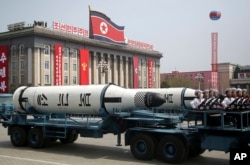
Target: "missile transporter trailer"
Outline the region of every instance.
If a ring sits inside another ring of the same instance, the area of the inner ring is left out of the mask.
[[[63,104],[74,104],[67,99],[66,92],[59,91],[56,104],[60,104],[60,111],[56,112],[54,107],[42,110],[38,111],[36,106],[45,106],[50,97],[48,93],[30,90],[31,93],[37,93],[31,97],[25,96],[25,88],[21,88],[21,92],[15,99],[16,91],[13,97],[9,94],[0,95],[0,116],[2,125],[8,129],[8,134],[13,145],[17,147],[29,146],[33,148],[40,148],[44,147],[50,143],[58,140],[62,143],[72,143],[79,137],[85,137],[102,138],[104,134],[111,133],[117,135],[117,146],[121,145],[121,133],[125,135],[125,145],[130,145],[130,149],[134,157],[141,160],[149,160],[158,155],[168,163],[180,163],[189,157],[197,156],[201,154],[206,150],[215,150],[228,152],[232,149],[243,148],[249,147],[250,139],[250,111],[233,111],[211,110],[196,111],[192,110],[188,107],[188,99],[190,102],[192,97],[188,94],[188,88],[176,89],[170,91],[178,91],[178,93],[165,93],[164,98],[166,102],[162,104],[162,99],[159,95],[152,93],[143,93],[143,102],[133,108],[129,105],[130,108],[123,107],[123,109],[117,108],[107,108],[113,100],[115,104],[122,103],[122,99],[126,99],[126,96],[117,97],[109,96],[109,88],[113,93],[112,88],[119,92],[117,88],[110,85],[104,86],[98,99],[95,100],[97,105],[100,100],[100,107],[98,112],[92,114],[75,112],[74,109],[65,110],[67,107]],[[86,92],[79,93],[80,100],[79,107],[81,103],[85,105],[94,103],[90,101],[95,94]],[[180,106],[175,108],[167,104],[174,104],[176,101],[175,94],[179,101]],[[18,107],[15,102],[22,106],[21,112]],[[31,98],[37,105],[32,103]],[[143,103],[144,108],[140,107]],[[163,108],[164,104],[168,106]],[[138,94],[136,90],[135,95]],[[158,109],[155,107],[162,107]]]

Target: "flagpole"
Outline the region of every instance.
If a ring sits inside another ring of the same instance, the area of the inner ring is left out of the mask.
[[[91,16],[90,11],[91,13],[91,9],[90,5],[88,6],[89,10],[89,38],[93,38],[92,25],[91,20]]]

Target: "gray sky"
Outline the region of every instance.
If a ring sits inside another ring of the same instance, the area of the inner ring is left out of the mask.
[[[46,21],[49,27],[52,27],[52,22],[55,21],[88,29],[89,25],[89,20],[88,5],[90,5],[92,10],[96,10],[104,13],[111,18],[112,21],[121,26],[125,26],[125,35],[127,38],[152,44],[154,45],[155,50],[160,51],[164,56],[161,60],[161,73],[170,72],[174,70],[183,71],[211,70],[211,32],[218,32],[218,63],[229,62],[235,64],[246,65],[250,65],[250,0],[125,0],[121,1],[117,0],[74,0],[70,1],[62,0],[1,0],[0,21],[0,32],[7,31],[7,25],[13,23],[24,21],[28,24],[32,24],[34,20]],[[209,19],[209,13],[214,10],[220,11],[222,15],[219,20],[213,21]]]

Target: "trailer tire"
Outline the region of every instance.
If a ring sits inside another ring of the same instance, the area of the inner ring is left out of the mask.
[[[191,157],[195,157],[199,156],[205,152],[205,149],[201,149],[200,147],[195,147],[193,148],[189,148],[189,152],[188,156]]]
[[[153,158],[155,151],[155,143],[153,138],[149,135],[141,133],[142,134],[138,134],[132,137],[130,144],[130,148],[131,152],[135,158],[136,158],[140,160],[149,160]]]
[[[45,145],[45,138],[43,137],[43,133],[41,128],[37,127],[33,128],[31,128],[29,132],[28,137],[29,146],[33,148],[43,148]]]
[[[66,136],[66,138],[61,138],[59,139],[61,143],[65,144],[72,143],[76,141],[78,137],[78,133],[75,133],[71,131],[69,131]]]
[[[15,126],[11,128],[10,138],[11,140],[12,145],[16,147],[22,147],[27,145],[27,132],[25,128],[26,127],[17,126]]]
[[[188,153],[187,147],[183,141],[179,137],[170,135],[166,135],[168,136],[163,137],[160,141],[158,145],[158,150],[157,148],[158,153],[161,157],[162,159],[168,163],[180,163],[184,161],[187,157]]]

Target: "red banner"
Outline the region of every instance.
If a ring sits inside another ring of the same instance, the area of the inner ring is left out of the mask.
[[[138,88],[139,87],[138,78],[139,80],[138,69],[138,57],[136,56],[133,57],[134,72],[134,88]]]
[[[8,93],[8,46],[0,46],[0,93]]]
[[[153,71],[153,60],[152,59],[148,59],[148,88],[152,88],[153,86],[153,75],[152,77]]]
[[[89,50],[84,49],[80,49],[80,85],[89,85]]]
[[[55,44],[54,47],[54,85],[62,85],[62,46],[59,44]]]

